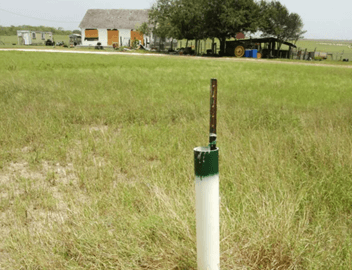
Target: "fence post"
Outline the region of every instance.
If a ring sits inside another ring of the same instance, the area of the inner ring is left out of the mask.
[[[211,79],[210,102],[210,126],[209,143],[208,147],[194,147],[195,185],[196,201],[196,229],[197,251],[197,260],[198,270],[220,270],[220,241],[219,210],[220,206],[219,197],[219,164],[218,160],[219,150],[216,146],[216,122],[217,100],[217,79]]]

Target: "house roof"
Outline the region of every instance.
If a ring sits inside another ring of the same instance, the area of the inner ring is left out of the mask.
[[[148,22],[148,17],[149,9],[89,9],[86,13],[79,26],[81,28],[87,29],[88,28],[118,29],[134,29],[140,25],[144,22]]]

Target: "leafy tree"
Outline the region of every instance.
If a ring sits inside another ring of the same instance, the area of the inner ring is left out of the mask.
[[[226,38],[234,37],[239,32],[254,32],[258,29],[260,21],[260,9],[258,4],[253,0],[208,0],[204,6],[205,12],[204,11],[206,24],[205,28],[207,37],[212,38],[218,38],[220,42],[220,47],[221,53],[225,53],[225,48]]]
[[[146,22],[143,22],[141,25],[136,28],[136,30],[144,35],[148,36],[149,34],[150,36],[151,30],[149,26]]]
[[[291,29],[290,38],[288,38],[288,40],[292,40],[296,43],[300,39],[304,38],[304,34],[308,31],[303,30],[303,22],[300,16],[296,13],[291,13],[288,22],[288,28]]]
[[[206,32],[204,28],[205,26],[204,6],[205,2],[204,0],[178,0],[176,9],[175,14],[177,15],[172,18],[172,23],[177,27],[179,36],[176,38],[183,39],[199,39],[204,38]]]
[[[202,11],[202,5],[205,0],[158,0],[153,6],[149,16],[149,23],[154,26],[153,31],[154,35],[163,38],[190,39],[201,39],[204,35],[204,27],[201,26],[204,21]]]
[[[159,37],[163,39],[165,38],[169,38],[177,36],[177,29],[171,22],[173,16],[175,16],[175,6],[176,0],[158,0],[152,7],[149,13],[149,22],[153,27],[152,31],[154,35]]]
[[[286,7],[277,1],[268,2],[261,0],[262,21],[260,31],[262,32],[262,36],[267,37],[274,37],[278,39],[278,53],[280,49],[282,44],[282,43],[291,40],[297,41],[299,39],[303,37],[303,33],[307,32],[302,30],[303,24],[301,17],[295,13],[290,13]]]
[[[198,51],[198,40],[206,38],[206,28],[205,30],[206,24],[205,19],[204,8],[205,0],[178,0],[176,8],[175,15],[170,22],[178,29],[176,38],[179,39],[195,39],[196,41],[195,46],[196,44],[196,55]]]
[[[164,37],[182,39],[194,39],[196,40],[208,38],[218,38],[220,41],[221,52],[225,53],[225,46],[226,38],[233,37],[239,32],[255,32],[259,25],[260,12],[259,5],[253,0],[157,0],[150,13],[149,22],[155,26],[154,32],[160,37]]]

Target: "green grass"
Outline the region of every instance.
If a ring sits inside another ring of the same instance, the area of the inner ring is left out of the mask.
[[[210,78],[218,78],[218,145],[220,149],[221,239],[221,269],[349,269],[352,264],[352,210],[352,110],[352,69],[227,61],[217,59],[111,55],[74,55],[21,52],[0,52],[0,244],[0,268],[11,269],[196,269],[193,148],[207,144],[208,134]]]
[[[299,47],[304,50],[306,47],[308,51],[313,51],[315,50],[319,52],[328,52],[333,54],[333,59],[336,60],[347,58],[351,61],[352,61],[352,41],[347,41],[327,40],[301,40],[297,42],[297,47]]]
[[[0,46],[2,46],[7,45],[7,46],[11,45],[15,43],[17,44],[18,42],[17,36],[0,36]]]
[[[10,47],[8,46],[18,47],[18,40],[17,36],[0,36],[0,48],[3,47]],[[55,42],[59,42],[64,41],[66,45],[67,44],[69,43],[69,35],[53,35],[53,38]],[[41,40],[38,42],[43,43],[45,42]],[[13,46],[13,44],[16,44],[16,46]],[[22,46],[25,47],[29,47],[27,46]],[[37,47],[39,46],[34,46]]]

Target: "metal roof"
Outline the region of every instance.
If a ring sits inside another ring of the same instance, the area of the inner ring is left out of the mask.
[[[144,22],[148,22],[148,17],[149,9],[89,9],[86,13],[79,26],[79,27],[85,29],[89,28],[114,29],[134,29],[139,26]]]
[[[266,37],[268,38],[257,38],[243,39],[227,41],[225,42],[232,42],[236,43],[238,42],[242,42],[247,43],[245,42],[258,43],[276,42],[278,42],[280,41],[276,38],[270,37]],[[292,47],[296,48],[298,47],[294,44],[289,42],[283,42],[281,43]]]

